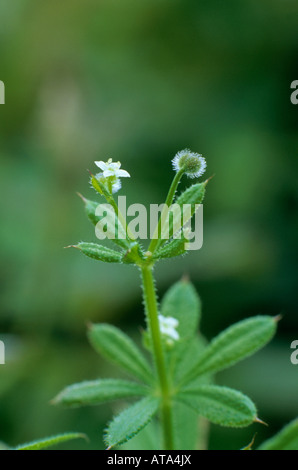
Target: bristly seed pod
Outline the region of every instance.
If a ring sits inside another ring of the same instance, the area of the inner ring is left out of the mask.
[[[207,166],[204,157],[200,154],[191,152],[188,148],[177,153],[172,161],[173,166],[174,170],[178,172],[178,171],[183,170],[186,175],[191,178],[197,178],[201,176],[205,171]]]

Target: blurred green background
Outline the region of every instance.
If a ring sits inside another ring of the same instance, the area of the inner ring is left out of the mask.
[[[269,423],[268,429],[257,425],[238,431],[211,426],[210,449],[236,449],[248,443],[257,431],[257,444],[298,415],[298,367],[290,363],[290,343],[298,337],[297,302],[298,268],[297,107],[290,103],[290,83],[298,77],[298,6],[296,1],[265,0],[261,2],[245,0],[145,0],[141,2],[113,0],[47,0],[3,0],[0,5],[0,79],[6,84],[6,104],[0,107],[1,201],[1,301],[0,338],[6,343],[6,366],[0,366],[0,439],[12,445],[48,435],[71,430],[87,432],[90,443],[78,442],[63,448],[103,448],[101,432],[118,405],[72,410],[56,409],[48,403],[64,386],[77,381],[118,374],[90,348],[85,335],[88,320],[111,322],[139,340],[139,328],[144,324],[138,271],[128,266],[103,265],[63,247],[81,240],[96,241],[94,230],[86,218],[76,190],[93,199],[97,197],[89,185],[87,168],[95,171],[94,160],[119,159],[132,178],[123,181],[122,194],[126,194],[130,203],[162,203],[173,175],[171,160],[177,151],[187,147],[204,155],[208,164],[206,176],[216,175],[209,185],[204,205],[204,244],[201,250],[179,259],[160,264],[156,270],[160,297],[172,283],[187,273],[199,291],[203,304],[202,330],[208,339],[235,321],[257,314],[284,315],[276,339],[254,357],[218,376],[218,382],[237,388],[250,396],[257,404],[260,418]]]

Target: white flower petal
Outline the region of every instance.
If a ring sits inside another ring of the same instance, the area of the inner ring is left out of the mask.
[[[168,326],[173,328],[177,328],[179,324],[179,321],[176,319],[172,317],[167,317],[166,322]]]
[[[120,169],[117,172],[117,176],[122,177],[130,177],[130,175],[126,170]]]
[[[176,341],[179,340],[180,337],[178,332],[174,329],[171,329],[171,330],[168,335],[169,336],[174,340]]]
[[[107,169],[107,164],[105,162],[101,161],[95,161],[95,165],[97,166],[103,171]]]
[[[160,330],[163,335],[168,339],[170,339],[176,341],[180,338],[179,334],[176,330],[176,329],[179,323],[178,320],[172,317],[166,317],[162,315],[158,315]]]

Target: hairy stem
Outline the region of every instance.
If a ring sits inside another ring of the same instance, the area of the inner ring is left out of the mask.
[[[115,213],[123,227],[126,231],[127,239],[129,241],[134,241],[135,239],[134,235],[132,233],[128,227],[125,220],[114,199],[111,195],[108,199],[107,197],[107,201],[114,209]]]
[[[158,222],[158,224],[153,236],[153,238],[149,246],[149,250],[152,254],[156,250],[161,243],[162,242],[159,238],[159,232],[161,232],[161,227],[162,221],[166,219],[166,216],[169,209],[172,204],[175,194],[176,191],[181,178],[184,172],[184,170],[183,169],[176,173],[176,174],[172,182],[171,186],[169,190],[165,204]]]
[[[151,337],[154,358],[157,371],[161,394],[161,412],[164,444],[165,450],[174,450],[173,438],[172,405],[169,381],[167,372],[164,352],[160,332],[158,316],[158,308],[152,272],[152,267],[148,266],[143,266],[141,269],[142,275],[144,299],[148,325]]]

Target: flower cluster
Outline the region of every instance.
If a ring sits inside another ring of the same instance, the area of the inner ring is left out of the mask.
[[[121,186],[121,182],[120,177],[130,177],[130,174],[125,170],[121,169],[121,162],[113,162],[111,158],[106,162],[100,161],[95,161],[96,166],[100,168],[102,172],[96,174],[95,177],[99,182],[105,186],[110,193],[115,193],[120,190]]]

